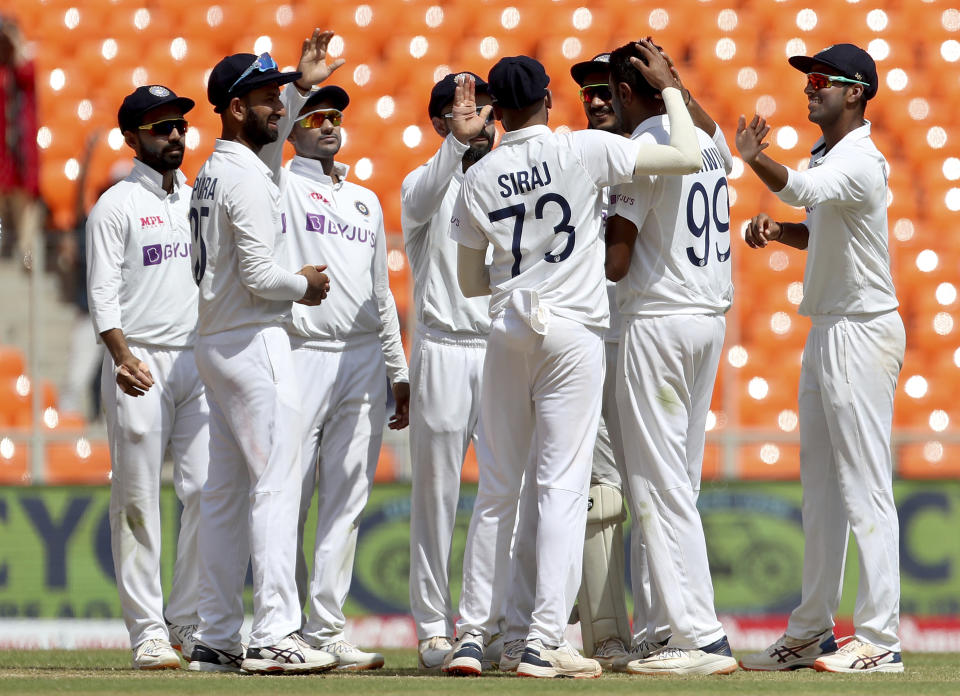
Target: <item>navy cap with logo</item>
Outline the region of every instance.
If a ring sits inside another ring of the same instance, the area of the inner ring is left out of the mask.
[[[436,83],[432,89],[428,106],[428,113],[431,118],[441,118],[443,107],[454,99],[457,75],[472,75],[475,81],[475,90],[479,93],[488,93],[488,83],[475,73],[467,71],[455,73],[449,73]]]
[[[242,96],[257,88],[270,84],[282,85],[295,81],[303,75],[299,72],[280,72],[274,60],[266,52],[258,56],[248,53],[239,53],[223,58],[213,69],[208,80],[207,91],[208,100],[215,108],[215,113],[222,113],[233,98]]]
[[[161,85],[149,85],[139,87],[132,93],[125,97],[118,111],[118,124],[121,132],[136,130],[142,123],[141,118],[143,114],[157,107],[168,104],[175,104],[184,115],[195,106],[195,102],[189,98],[177,96],[172,90]]]
[[[342,111],[348,106],[350,101],[349,96],[343,88],[333,85],[327,85],[312,92],[300,111],[300,115],[305,115],[322,103],[330,104],[335,109]]]
[[[545,97],[550,79],[541,63],[528,56],[504,57],[492,67],[488,75],[489,91],[494,103],[501,108],[514,109],[522,109]]]
[[[864,90],[864,95],[867,101],[876,95],[878,88],[878,78],[874,59],[863,49],[853,44],[841,43],[829,47],[817,53],[813,57],[803,56],[793,56],[789,58],[790,65],[804,73],[814,72],[814,65],[819,63],[837,71],[837,75],[868,83]]]
[[[578,63],[572,66],[570,73],[574,80],[582,87],[587,79],[587,76],[593,73],[610,73],[610,53],[602,53],[593,57],[591,60]]]

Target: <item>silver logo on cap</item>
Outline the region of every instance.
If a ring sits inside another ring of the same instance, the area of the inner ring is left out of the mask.
[[[154,85],[149,88],[149,93],[156,97],[161,98],[168,96],[170,93],[170,91],[164,87],[159,85]]]

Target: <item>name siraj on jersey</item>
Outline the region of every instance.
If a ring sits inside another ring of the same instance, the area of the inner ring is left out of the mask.
[[[196,179],[193,187],[192,200],[208,199],[212,200],[214,196],[217,183],[217,178],[204,176]]]
[[[549,185],[552,180],[547,164],[544,160],[539,166],[535,165],[529,170],[522,170],[517,172],[505,173],[498,176],[497,180],[501,190],[500,195],[504,198],[531,191],[539,187]]]

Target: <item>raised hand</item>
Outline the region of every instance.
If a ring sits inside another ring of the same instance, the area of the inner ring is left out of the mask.
[[[661,91],[668,87],[678,87],[677,79],[668,60],[654,44],[648,39],[642,39],[634,44],[641,54],[641,58],[631,56],[630,61],[634,68],[639,70],[649,84],[656,89]]]
[[[449,125],[450,131],[458,141],[465,144],[482,133],[492,112],[492,106],[488,105],[482,108],[481,112],[477,113],[475,86],[475,80],[472,75],[462,74],[457,76],[451,119]]]
[[[737,148],[742,159],[749,164],[754,162],[762,151],[768,147],[769,143],[763,142],[770,129],[765,120],[756,114],[748,125],[743,114],[739,118],[735,140]]]
[[[323,31],[315,28],[312,35],[304,40],[300,59],[297,70],[302,73],[302,77],[296,82],[303,92],[327,79],[337,69],[345,63],[344,59],[340,58],[328,64],[327,59],[328,44],[334,35],[334,31]]]

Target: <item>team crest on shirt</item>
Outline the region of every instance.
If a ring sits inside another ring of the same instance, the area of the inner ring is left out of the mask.
[[[170,93],[170,91],[164,87],[159,85],[153,85],[148,90],[150,94],[156,97],[161,98],[168,96]]]
[[[367,205],[358,199],[354,204],[356,208],[361,214],[365,216],[369,215],[369,209]]]

